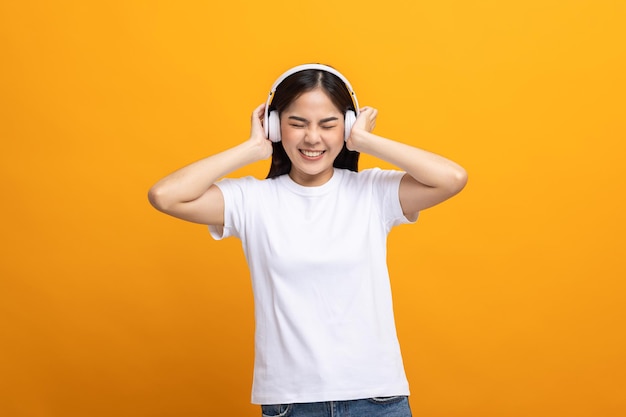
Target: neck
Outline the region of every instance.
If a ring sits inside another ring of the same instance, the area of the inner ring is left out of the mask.
[[[320,186],[328,182],[332,177],[334,173],[334,168],[331,168],[325,171],[315,174],[309,174],[301,172],[297,170],[292,167],[289,173],[290,178],[296,183],[302,186],[311,187]]]

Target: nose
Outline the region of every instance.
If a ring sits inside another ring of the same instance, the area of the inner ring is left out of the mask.
[[[304,139],[306,143],[314,144],[320,142],[321,140],[321,132],[319,128],[314,126],[309,126],[306,130]]]

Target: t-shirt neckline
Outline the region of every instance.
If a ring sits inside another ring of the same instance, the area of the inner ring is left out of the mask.
[[[297,194],[307,196],[316,196],[325,194],[335,189],[343,176],[343,169],[334,168],[332,177],[325,183],[318,186],[304,186],[297,183],[287,174],[280,177],[281,180],[286,187],[291,191]]]

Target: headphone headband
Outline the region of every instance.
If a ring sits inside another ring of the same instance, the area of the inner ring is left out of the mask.
[[[329,66],[321,64],[304,64],[292,68],[283,73],[273,84],[270,91],[266,102],[264,119],[265,121],[265,131],[266,137],[269,137],[269,109],[273,100],[277,88],[286,78],[295,73],[306,70],[318,70],[330,73],[336,76],[345,84],[353,103],[355,115],[358,115],[359,109],[357,98],[355,93],[351,85],[345,76],[343,76],[340,72]]]

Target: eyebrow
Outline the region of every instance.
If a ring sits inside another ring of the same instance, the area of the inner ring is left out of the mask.
[[[333,116],[327,118],[321,119],[319,123],[325,123],[335,121],[339,120],[338,119],[338,117]],[[291,119],[305,123],[309,123],[309,120],[306,119],[301,117],[295,116],[289,116],[288,119]]]

